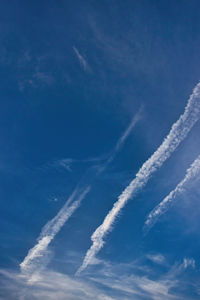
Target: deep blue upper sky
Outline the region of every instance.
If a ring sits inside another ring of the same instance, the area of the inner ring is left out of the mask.
[[[70,299],[146,299],[191,299],[199,299],[200,238],[199,231],[200,207],[199,202],[200,194],[198,178],[190,184],[187,190],[153,228],[147,236],[143,235],[142,228],[147,215],[183,178],[188,167],[199,154],[200,144],[200,123],[196,124],[188,136],[133,201],[129,202],[120,215],[111,233],[107,236],[105,246],[98,255],[99,263],[91,267],[78,279],[74,275],[91,243],[90,236],[100,224],[122,191],[134,177],[138,170],[157,148],[181,114],[193,89],[200,79],[200,1],[140,0],[104,0],[68,1],[64,0],[6,1],[0,3],[0,204],[1,208],[0,223],[0,299]],[[142,106],[142,116],[113,160],[93,182],[91,191],[83,201],[80,207],[58,233],[48,248],[51,258],[40,279],[41,286],[28,287],[18,279],[20,272],[19,265],[34,245],[44,225],[56,215],[80,180],[89,182],[91,168],[111,151],[133,117]],[[71,159],[70,164],[63,165],[66,159]],[[52,291],[51,283],[57,283]],[[19,293],[25,289],[25,296]]]

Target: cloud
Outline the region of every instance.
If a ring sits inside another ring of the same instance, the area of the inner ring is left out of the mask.
[[[82,159],[68,158],[64,158],[57,160],[56,160],[52,162],[47,164],[47,166],[43,166],[49,168],[47,167],[63,168],[70,172],[72,171],[72,166],[76,164],[91,164],[89,165],[99,164],[104,162],[108,159],[109,155],[107,154],[108,155],[104,155],[97,157],[93,157]]]
[[[37,300],[44,299],[55,300],[53,299],[64,300],[66,299],[71,300],[79,300],[92,299],[103,300],[101,299],[110,300],[114,300],[114,298],[108,296],[95,286],[82,280],[76,280],[72,277],[65,274],[49,270],[45,272],[41,272],[40,274],[32,284],[27,286],[25,283],[26,281],[24,276],[20,276],[20,274],[1,270],[0,273],[4,275],[5,277],[3,284],[5,292],[4,293],[4,299],[15,300],[13,299],[28,300]]]
[[[165,264],[165,257],[163,255],[159,254],[153,254],[155,255],[151,254],[147,254],[146,257],[153,262],[157,264]]]
[[[27,88],[36,88],[43,85],[47,85],[49,86],[53,84],[54,83],[54,79],[52,75],[52,74],[46,72],[40,71],[37,67],[36,70],[31,74],[30,74],[29,78],[22,79],[18,81],[18,86],[20,91],[22,92]]]
[[[81,66],[83,67],[84,71],[91,71],[91,70],[87,62],[80,53],[78,49],[74,46],[73,49],[79,61]]]
[[[49,55],[47,54],[46,53],[43,57],[34,55],[29,51],[28,50],[23,53],[23,55],[19,57],[18,62],[18,87],[21,92],[25,91],[28,88],[35,88],[49,86],[47,87],[52,86],[55,82],[54,74],[49,70],[44,67],[49,59]]]
[[[70,159],[66,159],[58,160],[60,161],[56,162],[56,165],[63,167],[65,169],[70,172],[72,171],[71,169],[71,165],[74,161],[75,160],[68,158]]]
[[[9,270],[0,270],[1,295],[5,295],[3,299],[15,300],[13,299],[28,300],[52,299],[65,300],[83,300],[87,299],[108,300],[144,300],[148,299],[150,300],[173,299],[181,300],[185,299],[178,290],[183,284],[183,278],[186,287],[186,279],[185,275],[192,259],[185,259],[183,263],[176,263],[170,267],[164,273],[159,275],[155,274],[154,269],[150,269],[147,274],[143,258],[139,261],[134,261],[126,263],[114,263],[106,261],[99,261],[99,266],[93,265],[89,272],[82,277],[76,277],[49,269],[41,271],[41,273],[36,275],[31,285],[26,285],[26,274],[21,274],[15,271]],[[183,264],[187,264],[186,268]],[[193,284],[196,284],[194,280]]]
[[[194,269],[195,269],[196,263],[194,259],[192,258],[188,259],[190,258],[184,258],[183,265],[185,269],[189,267],[190,267]]]
[[[38,243],[31,249],[29,251],[27,255],[24,259],[20,266],[22,272],[28,274],[29,274],[29,282],[33,282],[33,277],[41,270],[41,266],[43,266],[43,256],[48,255],[47,248],[50,243],[66,222],[80,205],[82,201],[89,192],[90,191],[92,182],[94,178],[104,171],[107,166],[114,158],[116,154],[120,150],[131,131],[134,127],[141,117],[141,110],[132,118],[131,122],[127,128],[118,141],[114,149],[108,157],[106,161],[96,170],[94,175],[92,167],[86,175],[87,186],[81,181],[70,196],[65,204],[55,217],[46,224],[43,228],[38,239]],[[66,164],[72,163],[72,159],[66,159],[65,162]],[[90,174],[92,171],[92,175]]]
[[[33,76],[33,78],[34,78],[39,82],[45,83],[45,84],[49,85],[53,82],[53,78],[52,75],[48,74],[44,72],[42,72],[38,70],[37,70]]]
[[[92,245],[86,254],[82,264],[76,273],[78,274],[85,269],[92,259],[99,251],[103,247],[104,243],[103,237],[110,231],[113,224],[122,209],[126,204],[129,199],[136,195],[138,191],[142,189],[151,177],[154,172],[162,166],[165,161],[166,161],[179,145],[183,141],[194,125],[199,119],[200,115],[200,83],[198,83],[194,89],[192,94],[189,99],[187,105],[183,114],[179,118],[172,126],[170,132],[159,147],[153,154],[142,166],[136,175],[136,176],[120,195],[117,200],[114,204],[112,209],[108,213],[103,222],[94,232],[91,237]]]
[[[145,222],[144,228],[144,232],[146,233],[153,227],[160,217],[162,215],[169,209],[174,202],[175,198],[179,195],[184,192],[186,187],[187,183],[196,178],[200,173],[200,154],[198,157],[191,165],[187,170],[184,179],[178,184],[174,190],[169,193],[169,195],[164,198],[150,213],[147,218]]]

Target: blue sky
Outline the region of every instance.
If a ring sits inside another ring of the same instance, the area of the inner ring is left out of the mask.
[[[0,2],[0,72],[1,78],[0,125],[0,202],[1,208],[0,229],[0,299],[38,300],[42,299],[75,300],[90,299],[121,300],[200,299],[200,258],[199,254],[200,244],[199,228],[200,168],[199,155],[200,81],[200,40],[199,1],[142,0],[138,1],[105,0],[69,1],[14,1]],[[125,193],[127,199],[115,215],[105,219]]]

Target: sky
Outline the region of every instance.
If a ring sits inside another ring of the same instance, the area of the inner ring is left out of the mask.
[[[145,0],[101,0],[71,1],[61,0],[9,1],[1,0],[0,8],[0,174],[0,300],[83,300],[87,299],[108,300],[195,300],[200,298],[200,217],[200,140],[199,136],[200,126],[200,40],[199,1]]]

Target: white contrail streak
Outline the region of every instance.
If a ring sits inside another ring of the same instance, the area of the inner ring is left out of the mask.
[[[121,137],[119,139],[111,153],[106,161],[102,165],[99,169],[98,171],[98,175],[103,172],[106,168],[114,159],[117,153],[120,151],[124,144],[126,140],[135,126],[138,121],[142,118],[143,107],[140,107],[139,111],[137,113],[132,119],[129,125],[123,133]]]
[[[91,189],[91,184],[93,179],[97,176],[104,171],[108,164],[112,162],[116,154],[122,147],[125,141],[129,135],[131,131],[136,124],[141,118],[141,108],[138,113],[134,116],[129,126],[124,132],[118,141],[116,145],[106,161],[102,164],[96,173],[97,174],[93,174],[92,179],[87,178],[87,182],[91,181],[89,185],[85,189],[78,187],[82,184],[79,184],[78,186],[70,196],[65,204],[55,217],[46,224],[43,228],[38,239],[38,243],[31,249],[29,251],[27,255],[23,261],[20,265],[22,272],[29,274],[33,273],[35,269],[37,269],[38,265],[42,263],[41,260],[45,254],[48,246],[55,236],[60,230],[66,222],[80,205],[82,201]],[[89,177],[87,173],[87,177]]]
[[[103,222],[95,231],[91,236],[92,244],[91,248],[87,252],[82,264],[76,273],[77,275],[84,270],[94,257],[104,245],[104,236],[110,231],[113,224],[120,211],[125,205],[129,199],[135,195],[148,181],[153,173],[162,166],[162,165],[170,156],[187,135],[191,129],[198,120],[200,116],[200,83],[198,83],[194,89],[188,101],[187,105],[183,114],[179,118],[173,125],[169,133],[157,150],[154,153],[142,166],[138,172],[135,177],[118,198],[113,207],[109,212],[105,218]]]
[[[121,148],[125,142],[127,138],[136,124],[141,118],[143,110],[143,107],[141,107],[138,112],[132,119],[132,120],[129,125],[124,132],[118,141],[114,149],[114,154],[118,152]]]
[[[22,272],[26,272],[28,273],[34,271],[35,267],[35,264],[37,264],[37,260],[44,255],[47,248],[50,243],[54,238],[55,236],[60,230],[65,223],[71,216],[73,213],[79,206],[82,200],[90,190],[90,186],[86,187],[79,196],[77,200],[75,201],[70,205],[70,203],[77,192],[76,190],[72,195],[71,195],[66,204],[68,204],[63,207],[54,219],[53,219],[48,223],[44,227],[38,239],[38,243],[31,249],[29,251],[27,255],[23,261],[20,265]]]
[[[194,179],[194,178],[200,174],[200,154],[197,158],[191,165],[187,170],[184,179],[178,184],[174,190],[169,193],[169,195],[164,198],[165,199],[153,209],[148,216],[145,222],[144,228],[144,232],[147,233],[155,224],[158,220],[160,216],[166,212],[170,207],[177,196],[184,192],[186,187],[187,183]]]

